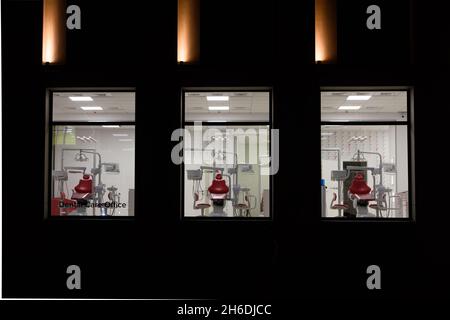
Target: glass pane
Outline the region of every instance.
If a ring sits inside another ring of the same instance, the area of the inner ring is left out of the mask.
[[[407,108],[407,91],[364,91],[360,92],[342,91],[327,91],[321,93],[321,120],[325,122],[332,121],[338,122],[359,121],[408,121]]]
[[[322,216],[329,218],[339,217],[358,218],[408,218],[408,129],[406,125],[365,126],[349,125],[324,125],[321,130],[322,178]]]
[[[269,92],[185,92],[185,122],[192,122],[199,121],[208,122],[269,122],[270,100],[270,96]]]
[[[185,172],[184,177],[184,216],[189,217],[243,217],[254,218],[270,216],[270,201],[269,156],[269,126],[203,126],[186,126],[184,149]]]
[[[129,126],[108,125],[102,126],[75,126],[66,125],[53,127],[52,150],[52,183],[51,216],[134,216],[134,186],[135,164],[135,126]]]
[[[53,92],[53,121],[66,122],[135,122],[135,92]]]

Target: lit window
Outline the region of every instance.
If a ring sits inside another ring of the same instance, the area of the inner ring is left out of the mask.
[[[48,179],[50,183],[49,212],[50,216],[67,217],[73,216],[92,217],[120,217],[134,215],[135,134],[135,92],[51,92],[52,120],[50,128],[52,134],[51,143],[51,168]]]
[[[268,168],[270,160],[270,91],[241,91],[237,92],[211,91],[185,91],[184,96],[184,126],[185,130],[184,143],[184,217],[223,218],[259,218],[270,217],[270,207],[271,181]]]

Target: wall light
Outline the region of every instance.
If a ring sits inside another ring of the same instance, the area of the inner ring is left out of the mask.
[[[195,62],[199,60],[200,52],[200,34],[199,36],[200,28],[200,0],[178,0],[178,35],[177,58],[177,62],[184,63]]]
[[[120,128],[120,126],[118,125],[102,125],[103,128]]]
[[[337,59],[337,27],[336,0],[315,0],[315,60],[319,63],[326,63],[335,62]]]
[[[66,44],[65,21],[65,0],[43,0],[43,23],[42,46],[42,64],[60,64],[65,62],[65,48]]]

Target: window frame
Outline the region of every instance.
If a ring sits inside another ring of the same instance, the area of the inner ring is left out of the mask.
[[[320,218],[322,222],[350,222],[386,223],[411,223],[416,222],[415,189],[415,168],[414,129],[414,88],[410,86],[397,86],[393,87],[385,86],[370,86],[358,87],[346,86],[344,87],[320,87],[319,93],[320,127],[320,131],[322,131],[322,126],[329,125],[360,126],[407,126],[408,166],[408,217],[404,218],[356,218],[334,217],[322,217],[322,208],[320,208]],[[406,92],[407,100],[407,119],[398,121],[335,121],[322,121],[322,114],[321,110],[322,102],[322,92],[337,92],[370,92],[379,91],[402,92]],[[321,164],[320,175],[322,180],[322,162]],[[320,150],[322,149],[320,140]],[[320,193],[318,198],[320,200]]]
[[[191,92],[267,92],[269,93],[269,122],[264,122],[260,121],[254,122],[235,122],[237,121],[222,123],[224,122],[207,122],[208,126],[226,127],[229,126],[260,126],[267,125],[269,128],[269,156],[272,157],[272,152],[273,150],[271,130],[273,129],[273,88],[264,86],[262,87],[181,87],[181,111],[180,118],[181,128],[184,130],[186,126],[193,126],[196,122],[189,121],[185,121],[185,94]],[[243,221],[262,222],[273,221],[274,217],[274,194],[273,189],[274,181],[274,175],[269,175],[269,196],[270,200],[269,217],[196,217],[185,217],[185,203],[184,199],[185,195],[185,164],[183,160],[180,166],[180,217],[182,221],[190,221],[207,222],[217,221],[215,222],[226,221],[230,222]]]
[[[134,161],[134,175],[135,179],[134,186],[135,194],[134,205],[135,211],[132,216],[51,216],[51,210],[52,188],[53,179],[52,175],[53,161],[53,128],[57,126],[71,125],[72,126],[91,126],[114,125],[134,126],[136,131],[137,119],[137,91],[135,87],[71,87],[52,87],[46,89],[45,149],[44,191],[44,220],[57,221],[69,220],[73,221],[88,220],[90,221],[95,220],[103,221],[107,220],[112,221],[131,221],[135,219],[136,215],[137,202],[136,181],[136,155]],[[89,122],[81,121],[53,121],[53,93],[59,93],[81,92],[85,93],[94,92],[131,92],[135,94],[134,98],[135,106],[135,120],[122,122],[118,121]],[[135,149],[138,141],[137,136],[135,133]]]

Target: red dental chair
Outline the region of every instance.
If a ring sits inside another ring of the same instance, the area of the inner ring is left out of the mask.
[[[222,174],[218,173],[217,172],[216,176],[211,185],[208,189],[209,192],[212,200],[225,200],[227,195],[229,191],[228,185],[227,187],[225,180],[223,180]]]
[[[208,190],[211,195],[211,199],[226,199],[229,189],[222,177],[222,174],[218,173],[217,173],[215,178],[209,187]]]
[[[56,197],[51,199],[51,215],[54,216],[63,216],[68,214],[76,210],[77,201],[75,200],[67,199],[65,193],[61,191],[60,196],[61,197]]]
[[[79,183],[74,189],[71,199],[76,200],[78,203],[83,204],[87,204],[88,200],[92,198],[93,192],[93,185],[92,176],[88,175],[85,174],[79,181]]]
[[[93,181],[91,175],[84,174],[82,178],[79,181],[78,185],[75,186],[71,198],[67,198],[65,193],[61,190],[59,197],[55,197],[51,199],[51,216],[60,216],[67,215],[79,209],[79,205],[83,206],[88,204],[88,201],[92,199],[94,194],[93,191]]]
[[[373,217],[368,211],[369,206],[369,202],[376,200],[373,193],[371,188],[367,184],[362,174],[358,173],[354,178],[350,187],[348,191],[349,198],[353,201],[353,206],[357,212],[357,217]]]
[[[219,215],[221,216],[225,214],[223,210],[225,206],[225,201],[227,200],[227,196],[230,188],[226,184],[225,179],[224,181],[222,175],[219,171],[215,177],[211,185],[208,189],[209,194],[212,201],[213,207],[213,215]]]
[[[370,200],[368,199],[369,197],[371,201],[373,197],[371,194],[371,189],[367,184],[364,179],[364,177],[362,174],[358,173],[353,180],[351,185],[349,189],[349,193],[356,196],[358,200]]]

